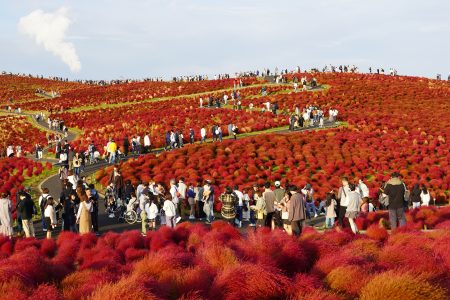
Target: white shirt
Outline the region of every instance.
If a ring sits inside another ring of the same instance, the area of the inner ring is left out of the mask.
[[[145,211],[147,215],[147,219],[155,219],[158,213],[158,209],[156,205],[157,204],[151,203],[152,204],[148,203],[145,206]]]
[[[205,128],[201,128],[200,132],[202,137],[205,137],[206,135],[206,129]]]
[[[431,198],[429,192],[426,194],[423,193],[423,190],[420,195],[423,207],[424,206],[428,206]]]
[[[92,212],[93,210],[92,202],[86,203],[88,202],[81,202],[78,209],[77,215],[77,219],[79,219],[81,215],[82,210],[82,206],[85,205],[86,205],[86,207],[88,211],[88,212]]]
[[[52,205],[48,205],[45,209],[44,213],[44,217],[49,217],[51,221],[51,224],[57,224],[56,213],[53,206]]]
[[[172,185],[170,189],[170,193],[172,197],[172,201],[174,204],[178,204],[179,203],[179,199],[177,195],[178,190],[176,186],[174,185]]]
[[[145,135],[144,140],[144,146],[149,146],[151,145],[150,138],[148,135]]]
[[[243,206],[243,204],[244,196],[242,192],[238,190],[234,190],[234,193],[237,195],[239,203],[238,202],[238,206]]]
[[[165,211],[165,216],[170,217],[172,217],[176,215],[176,210],[175,206],[173,202],[169,200],[165,200],[163,207],[164,213]]]
[[[144,211],[145,209],[145,205],[146,201],[150,198],[146,195],[144,194],[141,194],[139,198],[139,209],[140,207],[141,211]]]
[[[184,182],[180,181],[178,184],[178,191],[180,195],[180,197],[181,199],[185,199],[186,195],[187,186],[186,185]]]

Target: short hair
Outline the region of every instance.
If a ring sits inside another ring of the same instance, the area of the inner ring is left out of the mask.
[[[49,193],[49,189],[46,187],[45,186],[42,190],[42,191],[44,194],[48,194]]]
[[[391,175],[391,177],[395,178],[399,177],[399,173],[397,172],[393,172]]]
[[[296,185],[290,185],[289,187],[289,191],[298,191],[298,189]]]
[[[344,176],[340,179],[343,181],[344,181],[348,182],[349,180],[347,176]]]
[[[271,183],[270,182],[266,182],[264,185],[265,188],[270,188],[271,187]]]
[[[349,183],[349,187],[350,191],[355,191],[356,187],[355,184],[351,183]]]

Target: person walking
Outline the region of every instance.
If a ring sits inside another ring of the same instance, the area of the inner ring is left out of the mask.
[[[196,195],[196,194],[194,186],[191,184],[190,184],[188,189],[187,192],[188,203],[190,207],[190,212],[189,219],[191,220],[195,220],[195,205],[196,199],[195,201]]]
[[[45,221],[44,212],[46,205],[47,199],[50,197],[48,188],[44,187],[42,190],[42,192],[43,192],[38,201],[38,203],[41,213],[41,219],[43,231],[46,232],[47,230],[46,224]]]
[[[326,198],[325,211],[326,209],[325,218],[325,225],[327,229],[333,228],[336,216],[336,210],[337,202],[335,198],[335,194],[331,192],[326,194]]]
[[[201,143],[206,142],[206,130],[203,126],[200,131],[201,135],[201,142],[199,143],[203,144]]]
[[[349,192],[348,199],[348,203],[345,215],[346,218],[348,218],[349,222],[351,228],[353,233],[356,234],[359,232],[357,226],[355,222],[356,217],[357,217],[359,212],[359,208],[361,204],[361,198],[360,194],[356,191],[356,186],[353,184],[349,184],[350,194]]]
[[[231,187],[226,187],[225,189],[225,193],[224,193],[219,197],[219,201],[223,202],[222,203],[221,214],[223,218],[227,221],[233,226],[235,226],[235,222],[234,221],[236,216],[236,212],[235,208],[238,201],[238,197],[236,195],[233,191]]]
[[[92,206],[92,202],[86,197],[84,197],[80,199],[81,201],[79,205],[77,216],[77,224],[79,224],[79,233],[82,234],[90,233],[92,230],[92,222],[91,218]]]
[[[31,198],[32,197],[26,197],[28,196],[24,193],[22,191],[19,195],[19,200],[20,202],[18,204],[17,209],[21,216],[22,221],[22,225],[25,235],[25,237],[35,237],[34,225],[32,220],[34,215],[36,211],[36,207],[34,203]]]
[[[348,178],[343,176],[341,180],[342,184],[343,185],[339,188],[338,195],[339,205],[338,218],[339,224],[343,229],[345,226],[344,219],[348,204],[349,200],[348,196],[350,192]]]
[[[145,183],[146,189],[145,187],[139,198],[139,205],[141,221],[141,232],[144,237],[146,234],[147,226],[146,228],[147,213],[145,208],[146,206],[149,202],[149,194],[148,185],[149,184]]]
[[[51,239],[52,237],[52,233],[54,229],[57,225],[57,221],[55,207],[55,203],[53,197],[50,196],[47,201],[46,206],[44,212],[44,216],[47,229],[46,237],[47,239]]]
[[[405,187],[403,183],[399,178],[399,174],[396,172],[391,173],[391,179],[387,182],[382,192],[389,197],[388,212],[389,210],[389,218],[391,229],[393,230],[397,228],[397,222],[399,227],[406,226],[406,219],[404,210],[405,200],[404,202]]]
[[[422,189],[420,194],[420,198],[423,206],[429,206],[430,201],[431,199],[430,194],[425,185],[422,185]]]
[[[194,144],[195,140],[195,138],[194,131],[191,127],[189,131],[189,136],[190,144]]]
[[[124,138],[123,143],[124,153],[125,157],[127,157],[129,153],[130,144],[128,136],[126,135]]]
[[[265,204],[265,227],[273,228],[274,227],[272,223],[272,221],[275,209],[274,204],[275,206],[276,198],[275,193],[270,189],[271,185],[270,182],[266,182],[265,185],[265,191],[263,192],[263,196]]]
[[[296,236],[300,236],[302,232],[303,227],[303,223],[306,218],[305,204],[302,194],[298,192],[298,188],[294,185],[290,185],[289,189],[291,196],[290,198],[288,211],[289,213],[288,219],[290,222],[293,234]]]
[[[166,221],[166,226],[168,226],[170,228],[175,228],[176,226],[176,219],[175,221],[176,215],[177,213],[175,204],[172,201],[171,196],[170,194],[165,196],[165,199],[163,207],[164,212]]]
[[[170,182],[170,189],[169,191],[171,195],[171,199],[176,208],[176,220],[175,218],[176,223],[180,222],[181,221],[180,210],[180,199],[179,201],[180,194],[178,188],[176,184],[176,180],[175,179],[171,179]]]
[[[11,237],[13,236],[12,217],[12,202],[11,202],[9,193],[4,192],[0,194],[0,234],[3,234],[4,236]]]
[[[411,192],[411,196],[412,208],[419,208],[421,205],[421,191],[419,183],[416,183],[413,188]]]

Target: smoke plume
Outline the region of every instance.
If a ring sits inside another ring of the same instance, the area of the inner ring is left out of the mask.
[[[19,32],[32,38],[36,44],[44,48],[58,57],[68,66],[72,72],[77,72],[81,70],[81,64],[74,45],[70,42],[66,41],[66,32],[71,22],[71,21],[67,15],[68,11],[67,9],[63,7],[52,13],[46,12],[39,9],[32,12],[28,15],[21,18],[18,24],[18,28]]]

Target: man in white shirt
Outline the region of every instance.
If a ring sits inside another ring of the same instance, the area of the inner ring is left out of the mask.
[[[244,201],[244,196],[242,192],[240,191],[239,190],[237,185],[235,186],[234,187],[234,192],[238,199],[238,203],[236,209],[236,217],[238,224],[237,224],[240,229],[242,226],[243,209]]]
[[[147,133],[144,137],[144,151],[145,153],[149,153],[150,151],[151,143],[149,134]]]
[[[344,219],[347,207],[349,203],[349,196],[351,191],[350,191],[348,179],[347,177],[342,177],[342,185],[339,189],[338,195],[337,197],[339,201],[340,199],[340,204],[338,218],[339,223],[342,228],[344,228]]]
[[[178,223],[181,219],[179,212],[179,193],[177,185],[176,187],[176,183],[175,179],[171,179],[170,182],[170,193],[172,197],[172,201],[176,208],[176,223]]]
[[[206,143],[206,130],[203,126],[200,131],[201,137],[201,144],[205,141]]]
[[[179,197],[180,201],[182,201],[186,199],[187,186],[184,182],[184,177],[181,177],[178,183],[178,192],[180,196]]]
[[[200,103],[200,108],[204,107],[203,106],[203,99],[201,96],[199,101]]]

